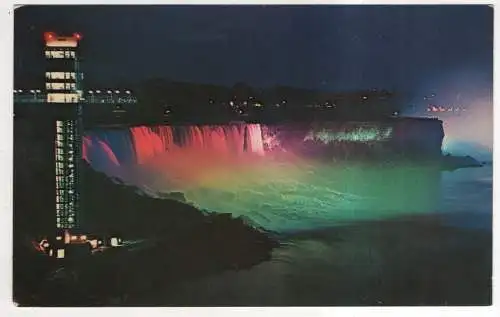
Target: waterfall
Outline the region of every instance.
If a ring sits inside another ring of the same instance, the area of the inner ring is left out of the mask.
[[[169,153],[173,154],[179,151],[203,154],[216,154],[220,156],[236,156],[248,153],[264,156],[264,148],[262,130],[260,124],[234,124],[236,125],[204,126],[167,126],[149,127],[145,126],[133,127],[127,130],[117,130],[113,133],[106,131],[88,131],[83,141],[83,158],[90,163],[101,158],[106,158],[116,165],[121,165],[118,156],[132,158],[134,164],[145,164],[152,158]],[[122,145],[128,142],[128,146]],[[96,152],[102,152],[97,156]]]

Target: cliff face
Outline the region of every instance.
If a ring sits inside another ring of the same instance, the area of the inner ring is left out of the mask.
[[[396,144],[396,148],[410,156],[419,157],[423,156],[430,157],[438,157],[442,155],[442,144],[444,136],[443,122],[441,120],[421,118],[405,118],[407,119],[395,120],[394,123],[394,135],[391,143]]]

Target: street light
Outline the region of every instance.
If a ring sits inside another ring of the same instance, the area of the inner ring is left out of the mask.
[[[118,90],[116,90],[115,93],[118,94],[121,92]]]
[[[94,102],[94,92],[91,90],[88,91],[91,96],[91,102]]]
[[[112,92],[113,91],[109,90],[107,92],[109,95],[110,97],[110,101],[111,103],[113,99]]]
[[[126,94],[130,94],[132,93],[128,90],[126,90],[125,92]]]

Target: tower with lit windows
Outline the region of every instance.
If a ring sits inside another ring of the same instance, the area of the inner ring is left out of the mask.
[[[56,192],[55,196],[56,224],[57,229],[72,229],[78,227],[81,221],[81,199],[78,185],[81,175],[80,168],[82,128],[81,113],[82,88],[81,84],[83,76],[79,68],[79,61],[78,48],[81,37],[77,32],[71,36],[59,36],[53,33],[45,33],[45,48],[44,53],[47,61],[46,74],[46,102],[50,104],[57,104],[61,107],[69,107],[73,115],[69,117],[64,117],[56,119],[55,156],[55,176]]]

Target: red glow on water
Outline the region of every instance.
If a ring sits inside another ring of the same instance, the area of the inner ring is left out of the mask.
[[[102,140],[96,138],[95,142],[89,136],[84,136],[82,144],[82,159],[88,162],[88,163],[92,163],[92,151],[96,152],[97,151],[104,154],[106,158],[106,160],[111,162],[118,167],[120,164],[115,154],[109,144]]]
[[[142,126],[130,128],[120,136],[115,131],[111,133],[100,131],[90,132],[83,139],[82,157],[93,166],[92,167],[109,175],[130,183],[139,184],[153,190],[170,186],[178,186],[182,187],[211,182],[224,177],[219,175],[229,175],[229,171],[243,172],[243,167],[259,162],[264,155],[264,139],[260,124],[243,124],[212,126],[162,126],[152,127]],[[124,162],[119,161],[115,155],[119,153]]]
[[[135,127],[131,128],[131,132],[134,146],[135,146],[135,154],[137,163],[141,164],[145,163],[148,158],[155,156],[168,150],[174,147],[173,138],[173,133],[171,127],[163,127],[159,131],[159,133],[154,133],[151,128],[145,127]]]
[[[89,148],[92,147],[92,139],[86,136],[84,138],[83,136],[82,154],[82,158],[86,161],[90,163],[90,161],[88,155]]]
[[[118,166],[120,165],[120,164],[113,151],[107,143],[101,140],[98,140],[99,145],[102,149],[106,155],[109,160],[110,161],[114,164]]]
[[[171,156],[184,155],[189,152],[191,156],[199,160],[209,159],[212,155],[220,157],[225,156],[238,155],[244,152],[250,152],[260,154],[264,154],[261,130],[259,125],[233,125],[231,126],[191,126],[182,128],[179,137],[181,145],[174,143],[174,128],[170,126],[164,126],[153,129],[149,127],[135,127],[130,130],[135,150],[136,162],[140,164],[144,164],[151,158],[167,153]]]

